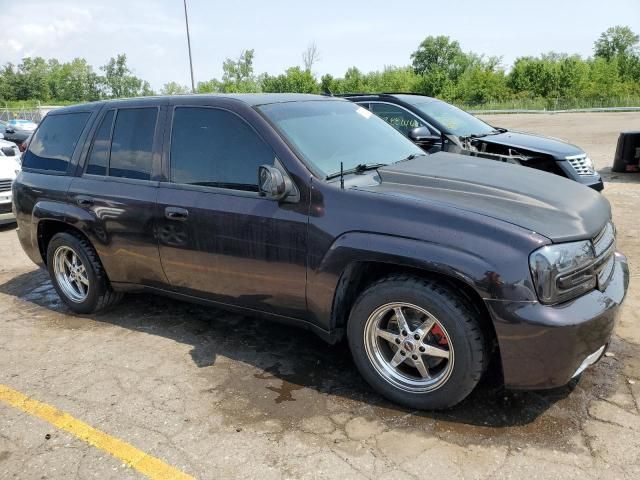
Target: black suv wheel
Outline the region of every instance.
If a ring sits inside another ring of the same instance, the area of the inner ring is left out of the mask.
[[[439,409],[451,407],[464,399],[476,386],[485,368],[488,357],[485,341],[477,316],[464,299],[456,294],[448,287],[436,282],[413,277],[395,276],[378,281],[362,293],[351,311],[348,327],[348,340],[354,360],[363,377],[380,393],[391,400],[411,408],[424,409]]]
[[[75,312],[84,314],[98,311],[113,305],[121,299],[122,295],[112,290],[100,262],[94,249],[86,239],[67,232],[62,232],[53,236],[47,247],[47,266],[53,284],[58,294],[68,307]]]

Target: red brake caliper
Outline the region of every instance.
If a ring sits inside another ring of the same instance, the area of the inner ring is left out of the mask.
[[[434,337],[437,343],[444,346],[448,345],[448,343],[446,337],[444,333],[439,325],[434,325],[431,330],[430,332]]]

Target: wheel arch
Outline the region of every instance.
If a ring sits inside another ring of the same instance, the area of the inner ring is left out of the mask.
[[[401,237],[363,232],[350,232],[339,237],[327,252],[318,268],[309,278],[308,295],[311,314],[316,316],[326,327],[335,342],[343,336],[350,311],[357,297],[370,285],[385,276],[404,274],[441,281],[450,288],[460,293],[479,315],[482,327],[497,348],[495,327],[484,299],[492,297],[487,287],[487,273],[497,270],[490,261],[472,252],[454,248],[450,246]]]
[[[470,285],[459,277],[440,271],[408,265],[375,261],[355,261],[347,265],[341,276],[334,297],[331,322],[333,329],[342,331],[346,325],[350,311],[359,295],[371,285],[382,278],[400,274],[404,274],[442,282],[462,295],[469,305],[478,313],[483,330],[488,333],[494,343],[497,337],[490,313],[481,295]]]
[[[93,247],[93,242],[85,232],[86,225],[92,222],[91,215],[84,210],[64,203],[49,201],[41,201],[34,206],[32,214],[32,244],[37,247],[44,265],[46,265],[47,261],[46,255],[48,243],[55,234],[65,231],[73,233],[80,236],[88,241]]]

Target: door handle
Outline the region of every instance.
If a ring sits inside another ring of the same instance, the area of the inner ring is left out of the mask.
[[[82,197],[81,195],[76,197],[76,201],[79,206],[84,207],[88,207],[93,205],[94,201],[91,197],[83,196]]]
[[[170,220],[183,221],[187,220],[189,212],[186,209],[178,207],[165,207],[165,218]]]

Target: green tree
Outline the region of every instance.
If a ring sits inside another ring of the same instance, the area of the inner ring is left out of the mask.
[[[305,93],[320,93],[319,85],[309,70],[303,70],[298,66],[288,68],[285,73],[277,76],[272,76],[266,75],[262,78],[261,85],[263,92],[282,92]]]
[[[627,57],[637,54],[638,44],[640,39],[639,35],[635,34],[628,26],[614,26],[603,32],[594,44],[594,56],[608,60],[620,56]]]
[[[13,83],[13,94],[17,100],[36,100],[45,101],[50,98],[50,92],[48,80],[48,68],[46,60],[41,57],[27,57],[18,65],[16,75],[12,77]]]
[[[259,92],[259,85],[253,71],[253,67],[254,49],[241,51],[241,53],[237,59],[227,58],[223,64],[223,72],[221,86],[222,92],[232,93]]]
[[[385,66],[382,71],[375,71],[367,74],[365,82],[371,92],[414,92],[419,79],[411,67],[405,67]]]
[[[191,93],[191,91],[189,87],[180,84],[176,82],[172,81],[165,84],[160,91],[160,95],[181,95]]]
[[[460,44],[456,41],[451,41],[448,36],[428,36],[422,42],[417,50],[411,54],[412,64],[415,72],[420,75],[428,75],[435,72],[440,74],[444,73],[446,77],[455,81],[464,71],[470,63],[470,59],[461,49]]]
[[[196,89],[196,93],[218,93],[222,92],[222,85],[220,81],[216,79],[212,79],[204,82],[198,82]]]
[[[100,99],[100,86],[101,80],[84,58],[75,58],[70,63],[59,64],[54,61],[49,62],[51,73],[51,82],[52,88],[55,92],[54,97],[64,101],[88,101]]]
[[[105,95],[110,98],[119,98],[153,94],[148,82],[144,81],[133,75],[127,64],[126,54],[120,54],[115,58],[110,58],[109,62],[100,68],[104,73],[103,85]]]

